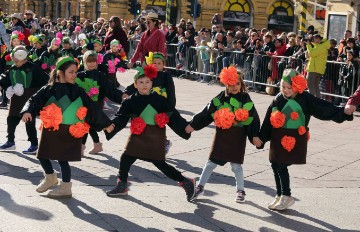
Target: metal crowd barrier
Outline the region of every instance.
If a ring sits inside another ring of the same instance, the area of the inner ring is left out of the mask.
[[[281,81],[281,75],[284,69],[289,68],[294,69],[306,76],[305,68],[307,63],[301,59],[283,56],[270,56],[259,54],[249,54],[238,51],[224,52],[219,53],[214,50],[214,58],[207,72],[204,72],[204,66],[199,52],[193,47],[184,48],[182,54],[178,44],[167,44],[167,63],[166,68],[170,70],[176,70],[179,78],[195,79],[208,77],[209,84],[219,83],[218,75],[220,70],[225,66],[233,65],[244,73],[244,82],[251,88],[262,91],[268,86],[277,87],[276,82]],[[326,67],[326,71],[321,80],[320,87],[322,98],[337,103],[346,99],[355,91],[360,83],[360,70],[352,77],[345,81],[341,72],[347,64],[343,62],[327,61]],[[276,81],[274,85],[267,82],[269,78]],[[270,70],[270,65],[272,69]]]

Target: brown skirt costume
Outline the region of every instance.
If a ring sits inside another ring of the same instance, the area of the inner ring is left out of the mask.
[[[70,125],[66,125],[60,124],[59,130],[55,131],[43,128],[41,133],[40,142],[37,154],[37,157],[40,158],[55,160],[64,161],[81,161],[82,138],[76,138],[71,135],[69,131]]]
[[[274,129],[273,127],[271,134],[270,152],[269,155],[270,162],[274,162],[282,164],[306,164],[307,144],[308,139],[307,138],[308,128],[306,133],[300,136],[297,129],[290,129],[282,128]],[[281,145],[281,140],[285,135],[295,137],[296,141],[294,148],[289,152],[283,148],[282,143]]]
[[[10,103],[9,112],[8,116],[15,116],[20,117],[20,113],[25,104],[31,96],[35,94],[38,90],[37,88],[25,88],[22,96],[18,96],[14,94],[11,98]]]
[[[231,162],[241,164],[243,164],[246,145],[246,131],[244,127],[234,127],[234,126],[228,129],[223,129],[216,127],[216,132],[214,137],[212,146],[210,152],[209,159],[220,165],[224,165],[227,162]]]
[[[124,154],[137,158],[148,160],[154,160],[165,161],[165,146],[166,132],[166,128],[161,128],[156,125],[146,125],[145,130],[139,135],[132,134],[129,136],[127,144],[125,149]]]

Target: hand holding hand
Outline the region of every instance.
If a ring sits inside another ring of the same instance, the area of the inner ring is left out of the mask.
[[[261,141],[259,137],[253,137],[253,144],[257,147],[258,147],[262,146],[263,142]]]
[[[112,124],[111,125],[103,129],[108,133],[110,133],[114,130],[115,126],[116,125]]]
[[[193,129],[190,124],[188,124],[185,129],[186,133],[190,134],[191,133],[194,131],[194,127]]]
[[[354,113],[356,109],[356,106],[352,105],[346,105],[344,111],[344,113],[350,115]]]
[[[26,123],[27,122],[31,122],[32,120],[32,115],[29,113],[24,113],[22,119],[22,121]]]
[[[125,99],[129,97],[129,95],[125,93],[122,95],[122,99]]]

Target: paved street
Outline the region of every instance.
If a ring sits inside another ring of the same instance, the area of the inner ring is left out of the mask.
[[[296,199],[295,205],[285,212],[274,212],[267,209],[267,204],[272,201],[275,195],[273,175],[268,160],[269,143],[264,150],[258,150],[248,142],[244,166],[246,203],[240,205],[234,201],[236,192],[234,176],[229,164],[216,168],[205,188],[205,195],[195,203],[187,203],[184,190],[173,181],[167,178],[149,162],[137,161],[130,171],[129,181],[132,182],[128,196],[120,198],[108,198],[104,192],[115,184],[120,157],[129,134],[128,128],[120,132],[110,141],[106,141],[102,132],[101,137],[105,147],[104,152],[98,155],[88,155],[82,161],[72,163],[73,198],[58,200],[50,199],[35,191],[35,187],[43,177],[42,170],[35,156],[21,154],[28,146],[24,124],[19,124],[16,136],[16,152],[0,152],[0,231],[8,232],[21,231],[53,231],[132,231],[230,231],[360,231],[360,171],[360,155],[359,151],[360,133],[360,118],[358,112],[354,121],[341,124],[319,120],[312,118],[310,125],[311,138],[308,149],[308,164],[289,168],[291,179],[292,194]],[[188,141],[182,139],[169,129],[167,135],[173,144],[166,160],[189,177],[198,177],[207,158],[215,127],[212,125],[200,131],[194,132]],[[185,118],[191,119],[192,115],[200,110],[216,95],[224,88],[216,85],[212,86],[188,80],[175,79],[177,107]],[[264,94],[250,93],[262,120],[265,112],[273,97]],[[1,143],[6,141],[6,110],[0,110],[0,133]],[[122,86],[131,83],[133,79],[129,73],[119,79]],[[90,137],[87,144],[86,153],[93,147]],[[56,163],[54,167],[59,171],[59,167]],[[117,106],[113,105],[115,111]],[[114,112],[108,111],[110,115]]]

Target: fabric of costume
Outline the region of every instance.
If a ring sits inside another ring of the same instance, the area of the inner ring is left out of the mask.
[[[77,58],[73,55],[75,54],[75,50],[73,48],[65,49],[63,48],[61,51],[61,55],[64,56],[69,56]]]
[[[173,80],[169,73],[164,71],[159,71],[157,77],[153,80],[152,91],[157,93],[162,96],[163,96],[169,100],[174,107],[176,106],[176,98],[174,81]],[[133,83],[126,88],[124,92],[129,96],[137,92],[137,90],[134,85]]]
[[[1,75],[0,85],[3,89],[7,90],[9,88],[13,88],[16,84],[21,84],[24,90],[23,95],[19,96],[15,94],[12,96],[10,105],[9,110],[9,116],[20,116],[20,112],[27,100],[43,86],[47,84],[49,77],[39,66],[33,63],[28,61],[23,65],[19,68],[14,65],[11,68]]]
[[[63,161],[81,161],[82,138],[75,138],[70,132],[71,127],[79,123],[82,124],[87,123],[93,128],[99,131],[111,125],[111,121],[104,113],[88,96],[83,89],[74,84],[64,83],[56,83],[53,85],[47,85],[40,89],[36,94],[31,97],[24,107],[21,113],[31,113],[33,118],[52,103],[61,109],[62,119],[59,129],[42,127],[40,142],[37,157],[48,159]],[[82,107],[87,107],[87,112],[85,118],[81,119],[78,117],[77,112]],[[45,125],[44,120],[42,125]]]
[[[352,120],[353,116],[346,115],[344,112],[344,108],[335,106],[329,102],[316,97],[307,92],[303,92],[302,94],[298,94],[293,98],[286,98],[280,92],[274,99],[268,109],[260,131],[260,138],[264,143],[270,140],[270,152],[269,156],[270,162],[285,164],[306,164],[307,145],[310,136],[308,126],[311,115],[320,120],[331,120],[335,122],[340,123],[346,120]],[[283,119],[279,120],[276,120],[275,114],[279,115],[280,111]],[[275,121],[280,122],[281,123],[274,123]]]
[[[31,49],[28,54],[28,60],[32,62],[36,62],[47,49],[45,46],[42,46],[42,47],[38,49],[34,47],[32,48]]]
[[[252,101],[248,93],[229,94],[225,91],[223,91],[215,97],[203,110],[195,115],[190,123],[190,124],[195,130],[199,130],[207,126],[213,122],[215,113],[219,110],[226,108],[233,113],[240,109],[241,110],[248,110],[248,117],[240,122],[235,119],[229,129],[225,129],[217,127],[210,152],[209,159],[216,164],[223,165],[229,162],[243,164],[246,145],[246,136],[251,143],[254,137],[258,137],[260,126],[260,119]]]
[[[56,62],[61,56],[60,50],[58,49],[56,50],[47,50],[43,52],[37,62],[45,72],[49,74],[53,69],[55,69]]]
[[[121,68],[127,68],[126,64],[125,63],[122,59],[120,55],[109,52],[107,52],[103,57],[103,61],[101,65],[99,66],[99,70],[100,70],[107,74],[107,78],[114,84],[116,85],[116,87],[120,86],[120,85],[117,80],[116,77],[117,68],[123,67]]]
[[[177,134],[184,139],[190,139],[190,134],[185,133],[185,128],[188,123],[171,104],[168,100],[156,93],[151,93],[148,95],[142,95],[137,92],[125,100],[122,104],[113,121],[115,128],[111,133],[105,133],[108,140],[110,139],[118,132],[126,126],[130,118],[132,119],[130,129],[132,128],[134,120],[139,117],[143,120],[146,125],[141,134],[130,134],[124,153],[129,156],[149,161],[156,160],[165,161],[165,148],[166,126],[160,128],[155,120],[155,116],[160,113],[166,113],[169,118],[168,126]]]

